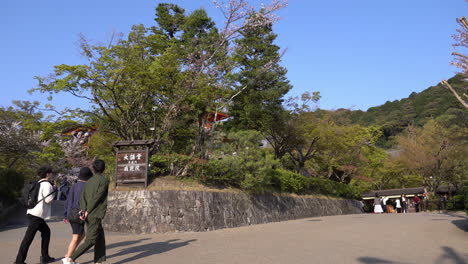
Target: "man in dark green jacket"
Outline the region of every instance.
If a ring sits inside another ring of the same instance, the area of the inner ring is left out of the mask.
[[[95,160],[92,166],[95,173],[87,182],[81,196],[80,203],[80,207],[83,214],[82,219],[86,221],[86,237],[84,243],[80,245],[70,257],[71,261],[67,260],[72,263],[94,245],[94,263],[101,263],[106,260],[106,251],[104,231],[102,225],[102,220],[106,213],[109,181],[102,175],[105,169],[105,162],[101,160]],[[67,261],[63,261],[63,263],[67,263]]]

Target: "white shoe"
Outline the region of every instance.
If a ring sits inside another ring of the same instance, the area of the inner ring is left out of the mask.
[[[62,258],[61,261],[62,264],[80,264],[77,262],[69,261],[68,258]]]

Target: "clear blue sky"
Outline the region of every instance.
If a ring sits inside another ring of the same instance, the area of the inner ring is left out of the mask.
[[[274,28],[278,35],[277,44],[287,51],[281,64],[288,69],[288,78],[294,87],[289,95],[298,95],[305,91],[320,91],[323,96],[319,106],[324,109],[348,108],[365,110],[370,107],[406,97],[413,91],[418,92],[454,75],[457,69],[449,65],[453,49],[451,36],[457,27],[455,19],[468,14],[468,4],[463,0],[396,0],[392,1],[360,0],[290,0],[288,7],[278,14],[283,18]],[[29,95],[26,91],[36,86],[35,75],[43,76],[52,72],[54,64],[81,64],[83,60],[79,53],[77,42],[79,33],[83,33],[88,38],[104,42],[109,39],[113,31],[127,33],[133,24],[154,25],[154,7],[161,1],[133,0],[66,1],[60,0],[32,1],[3,1],[0,11],[0,106],[10,106],[12,100],[38,100],[46,104],[45,96],[38,94]],[[203,6],[220,25],[220,13],[209,0],[162,1],[176,3],[190,11]],[[61,107],[84,107],[83,103],[71,97],[59,96],[51,103]]]

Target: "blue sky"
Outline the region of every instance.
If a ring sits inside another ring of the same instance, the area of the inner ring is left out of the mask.
[[[320,91],[322,96],[319,106],[324,109],[348,108],[365,110],[370,107],[406,97],[413,91],[418,92],[454,75],[457,69],[450,65],[453,40],[451,36],[458,27],[454,19],[467,14],[468,4],[463,0],[401,0],[387,1],[365,0],[290,0],[288,7],[278,13],[283,18],[273,28],[278,35],[277,44],[283,49],[287,49],[281,64],[288,69],[288,78],[294,87],[288,95],[295,96],[307,91]],[[26,92],[37,84],[33,77],[46,75],[52,72],[54,65],[83,63],[77,44],[78,36],[81,32],[89,39],[106,42],[114,31],[127,33],[133,24],[154,25],[154,8],[160,1],[137,0],[61,1],[57,0],[35,1],[4,1],[0,10],[0,93],[0,106],[10,106],[12,100],[38,100],[46,104],[45,95],[37,94],[30,95]],[[221,12],[213,7],[210,0],[172,0],[163,2],[177,3],[189,12],[203,6],[220,26]],[[52,104],[62,107],[86,107],[83,102],[68,96],[56,96]]]

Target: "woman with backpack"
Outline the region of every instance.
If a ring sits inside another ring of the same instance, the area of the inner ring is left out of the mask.
[[[72,239],[69,244],[67,253],[65,255],[64,259],[62,259],[62,263],[67,263],[68,259],[73,253],[79,244],[85,236],[84,228],[85,222],[79,219],[80,205],[79,206],[80,197],[86,183],[93,175],[91,171],[88,167],[84,167],[80,169],[80,170],[77,182],[72,186],[65,205],[64,216],[64,223],[70,223],[72,230]]]

